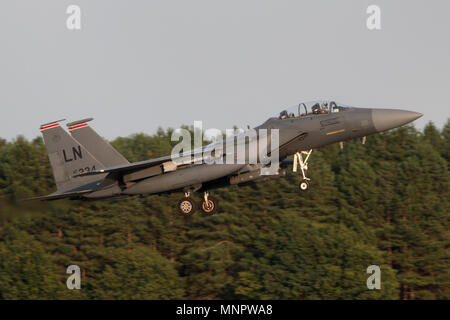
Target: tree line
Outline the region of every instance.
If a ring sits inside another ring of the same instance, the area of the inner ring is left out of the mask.
[[[284,178],[243,187],[235,186],[212,191],[220,203],[219,213],[207,217],[198,212],[192,217],[180,217],[175,206],[182,194],[155,195],[112,201],[89,202],[62,200],[47,202],[22,202],[21,199],[50,193],[55,190],[54,182],[45,147],[40,137],[30,141],[20,136],[12,141],[0,140],[0,299],[450,299],[449,248],[449,197],[450,120],[446,125],[439,131],[431,122],[421,132],[410,126],[368,137],[364,146],[359,140],[345,142],[343,150],[337,144],[314,150],[310,160],[308,173],[312,181],[310,190],[301,193],[298,188],[299,175],[291,172]],[[112,141],[113,146],[131,162],[170,154],[173,144],[170,140],[171,129],[159,129],[154,135],[138,134]],[[66,286],[66,267],[73,264],[81,267],[81,290],[68,290]],[[381,290],[367,290],[368,265],[378,265],[381,269]]]

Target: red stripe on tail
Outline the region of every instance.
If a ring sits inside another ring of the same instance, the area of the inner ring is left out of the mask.
[[[58,127],[59,125],[59,123],[53,123],[53,124],[42,126],[40,128],[41,131],[55,127]]]
[[[88,124],[86,123],[82,123],[82,124],[71,126],[69,128],[70,131],[84,127],[88,126]]]

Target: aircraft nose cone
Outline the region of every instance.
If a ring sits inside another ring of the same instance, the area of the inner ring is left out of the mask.
[[[372,118],[373,124],[377,132],[379,132],[391,129],[396,128],[420,118],[423,114],[415,112],[403,110],[389,109],[372,109]]]

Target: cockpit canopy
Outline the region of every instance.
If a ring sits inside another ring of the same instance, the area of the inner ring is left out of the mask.
[[[309,115],[317,115],[333,113],[346,111],[352,107],[334,101],[322,100],[317,101],[303,102],[285,109],[277,117],[280,119],[295,118],[304,116]]]

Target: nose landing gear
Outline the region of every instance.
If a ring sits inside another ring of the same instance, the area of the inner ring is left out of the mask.
[[[305,191],[309,189],[310,185],[309,180],[310,182],[310,179],[306,177],[306,172],[308,169],[308,160],[312,152],[312,149],[308,150],[310,151],[305,151],[297,152],[294,156],[293,168],[293,172],[297,172],[297,167],[299,164],[303,179],[301,180],[299,184],[299,188],[301,191]],[[305,157],[303,160],[303,155],[305,155]]]
[[[310,186],[308,180],[304,180],[306,179],[302,180],[301,180],[299,184],[299,188],[301,191],[305,191],[310,188],[308,187]]]

